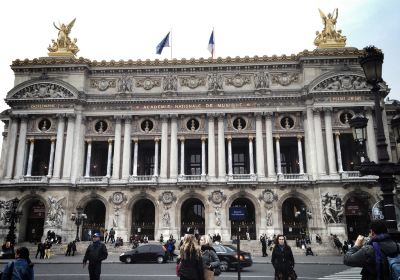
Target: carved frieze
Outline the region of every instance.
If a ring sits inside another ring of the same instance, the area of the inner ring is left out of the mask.
[[[194,89],[200,86],[205,86],[206,82],[206,81],[205,77],[197,76],[192,76],[188,77],[185,77],[181,78],[180,82],[181,86],[191,88],[189,89]]]
[[[262,90],[260,89],[265,89],[269,88],[269,78],[268,73],[263,72],[259,72],[254,74],[254,81],[255,89]]]
[[[163,78],[163,89],[164,91],[168,91],[172,92],[177,91],[177,77],[174,75],[168,75]]]
[[[285,73],[272,74],[272,81],[274,84],[278,84],[282,86],[287,86],[294,82],[297,82],[299,77],[299,74],[297,73],[289,73],[285,72]]]
[[[331,77],[321,82],[317,85],[314,87],[312,91],[338,91],[359,90],[369,90],[369,86],[368,86],[365,78],[360,76],[352,75],[340,75],[332,77]]]
[[[63,222],[63,217],[65,213],[65,212],[62,206],[62,201],[66,198],[64,197],[60,198],[62,199],[56,199],[56,198],[52,196],[48,196],[49,207],[45,223],[45,225],[52,227],[61,227]]]
[[[117,89],[119,93],[123,93],[132,92],[133,90],[133,79],[125,74],[122,77],[117,80]]]
[[[125,194],[121,192],[115,192],[110,196],[109,201],[111,202],[115,205],[119,205],[127,201],[127,198]]]
[[[157,78],[147,77],[144,78],[136,79],[136,87],[140,87],[145,89],[146,90],[150,90],[155,87],[159,87],[161,83],[161,79]]]
[[[208,90],[211,91],[222,91],[223,89],[223,80],[222,75],[218,74],[209,74],[207,78],[208,80]]]
[[[227,197],[223,193],[221,190],[217,190],[215,191],[214,191],[209,195],[208,200],[212,202],[214,204],[219,205],[226,200]]]
[[[226,85],[231,85],[237,88],[243,87],[245,85],[250,83],[250,77],[247,75],[242,75],[238,73],[233,76],[227,76],[226,79]]]
[[[11,97],[16,99],[23,98],[48,98],[53,99],[70,98],[74,98],[74,94],[67,89],[59,85],[47,82],[40,82],[42,83],[37,83],[26,87],[20,90]]]
[[[91,88],[96,88],[101,91],[105,91],[109,88],[115,88],[116,86],[116,80],[114,79],[107,79],[101,78],[103,79],[92,79],[90,80],[90,84]]]
[[[175,202],[177,198],[176,197],[173,193],[174,192],[168,191],[164,191],[159,197],[159,201],[163,203],[165,205],[163,206],[168,206]]]

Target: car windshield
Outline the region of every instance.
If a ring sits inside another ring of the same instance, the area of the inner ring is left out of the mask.
[[[237,249],[235,246],[231,245],[224,245],[225,249],[229,252],[232,252],[237,250]]]

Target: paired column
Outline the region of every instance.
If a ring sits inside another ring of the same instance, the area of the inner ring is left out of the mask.
[[[161,140],[157,137],[154,139],[155,143],[155,147],[154,151],[155,149],[154,156],[154,174],[152,175],[157,176],[158,176],[158,169],[159,153],[159,140]]]
[[[218,118],[218,177],[221,179],[225,179],[226,171],[225,162],[226,164],[225,151],[225,146],[224,125],[224,115],[220,115]]]
[[[163,116],[162,119],[162,126],[161,145],[161,157],[160,176],[162,178],[167,178],[168,157],[168,121],[167,117]]]
[[[366,118],[368,119],[367,128],[367,147],[368,151],[367,151],[370,161],[374,161],[376,163],[378,162],[377,153],[376,139],[374,125],[374,118],[372,114],[372,108],[367,106],[366,111]]]
[[[86,162],[85,175],[86,179],[88,177],[90,177],[90,173],[91,159],[92,143],[92,141],[93,140],[89,139],[87,141],[86,139],[87,145]]]
[[[82,175],[84,167],[84,141],[83,137],[85,129],[85,118],[82,117],[82,112],[78,111],[76,115],[75,124],[75,130],[73,154],[71,178],[71,182],[75,184],[75,180],[77,177]]]
[[[32,172],[33,155],[34,153],[34,139],[29,139],[30,144],[29,153],[28,161],[27,172],[26,176],[31,176]]]
[[[14,164],[15,156],[15,151],[17,138],[18,120],[13,117],[10,119],[11,125],[9,125],[8,138],[8,142],[7,163],[7,169],[5,178],[7,179],[11,179],[12,177]]]
[[[201,171],[201,175],[204,176],[206,175],[206,147],[205,145],[206,137],[201,137],[201,142],[202,156]]]
[[[58,114],[60,115],[57,115],[58,120],[57,125],[57,136],[55,153],[54,164],[54,169],[53,176],[58,179],[60,178],[61,166],[64,137],[65,123],[64,115]]]
[[[268,112],[265,115],[266,136],[266,145],[267,163],[267,167],[268,177],[274,177],[275,175],[274,154],[273,146],[272,127],[272,113]],[[259,152],[257,150],[257,157]]]
[[[208,174],[209,178],[213,178],[216,176],[215,163],[215,129],[214,116],[210,114],[208,116]]]
[[[325,119],[325,127],[326,141],[327,149],[328,163],[329,175],[333,175],[337,174],[337,172],[335,160],[335,155],[333,139],[332,124],[332,116],[331,118],[332,112],[332,108],[326,108],[324,109]]]
[[[137,176],[138,166],[138,138],[135,138],[133,139],[134,143],[134,150],[133,167],[133,173],[132,171],[133,176]]]
[[[27,116],[21,116],[20,119],[21,119],[19,133],[17,149],[16,160],[14,178],[17,179],[21,178],[23,175],[23,170],[25,162],[24,163],[25,153],[26,153],[25,148],[27,129]]]
[[[112,144],[113,140],[112,139],[108,139],[108,147],[107,164],[107,172],[106,177],[110,178],[111,176],[112,157]]]
[[[115,116],[115,135],[114,148],[113,167],[112,178],[115,179],[119,179],[120,169],[120,164],[121,144],[121,117],[119,116]]]
[[[64,155],[63,170],[63,178],[69,178],[71,175],[72,156],[73,154],[74,136],[75,132],[75,115],[71,114],[67,115],[68,120],[67,127],[67,135],[66,139]]]
[[[170,161],[170,178],[172,179],[176,179],[178,174],[178,151],[177,130],[177,120],[176,116],[172,116],[171,119],[171,141],[170,152],[171,156]]]
[[[299,167],[299,174],[304,174],[304,164],[303,159],[302,142],[302,136],[300,135],[297,136],[298,151]]]
[[[276,146],[276,150],[277,166],[277,175],[281,175],[282,173],[281,162],[280,145],[280,137],[278,134],[276,137],[275,135]]]
[[[254,163],[253,146],[253,136],[250,135],[248,138],[249,140],[249,153],[250,169],[250,174],[253,175],[254,175]]]
[[[128,117],[125,117],[124,138],[123,145],[123,150],[122,171],[122,179],[126,179],[129,177],[130,173],[131,153],[131,122],[132,118],[130,116],[126,116]]]
[[[317,163],[318,161],[317,167],[319,175],[326,175],[325,154],[324,149],[324,145],[322,133],[322,126],[321,122],[320,109],[315,109],[314,112],[314,119],[315,139],[316,143],[315,147],[317,152]]]
[[[265,177],[264,155],[264,145],[262,131],[262,117],[260,114],[256,114],[256,156],[257,174],[259,178],[261,178]]]
[[[343,173],[342,157],[341,154],[340,138],[340,132],[335,132],[336,145],[336,149],[337,161],[338,169],[339,173]]]
[[[310,160],[310,164],[306,166],[310,166],[311,173],[313,176],[314,180],[318,178],[317,165],[316,144],[314,130],[314,117],[313,112],[311,107],[307,107],[307,114],[305,122],[306,122],[305,127],[307,127],[307,138],[306,138],[308,143],[306,143],[308,147],[309,154]]]
[[[180,137],[180,145],[181,149],[180,160],[180,175],[183,176],[185,175],[185,169],[184,171],[185,165],[185,139],[184,137]]]
[[[229,134],[229,136],[227,136],[228,148],[228,175],[231,176],[233,175],[233,171],[232,158],[232,138]]]
[[[50,153],[49,164],[47,177],[50,178],[52,177],[53,173],[54,160],[55,144],[56,139],[54,138],[52,138],[50,139],[51,143]]]

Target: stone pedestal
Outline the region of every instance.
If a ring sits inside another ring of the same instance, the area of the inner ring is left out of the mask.
[[[340,238],[338,239],[346,239],[346,225],[342,223],[339,223],[335,224],[328,224],[327,229],[328,236],[329,235],[331,234],[336,235]]]

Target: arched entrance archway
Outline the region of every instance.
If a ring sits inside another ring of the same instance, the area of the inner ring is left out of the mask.
[[[346,201],[345,206],[346,225],[347,227],[348,239],[353,240],[357,239],[357,236],[361,234],[362,235],[367,236],[369,231],[370,220],[370,216],[368,212],[368,205],[364,202],[358,198],[353,196]]]
[[[95,199],[88,202],[84,208],[84,212],[87,216],[87,219],[83,223],[82,228],[82,232],[81,241],[90,241],[93,234],[97,232],[100,233],[105,227],[105,219],[106,209],[104,203],[97,199]]]
[[[132,212],[132,217],[131,234],[137,234],[141,236],[146,235],[149,240],[155,240],[154,236],[155,228],[155,207],[152,201],[148,199],[141,199],[135,203]]]
[[[187,233],[197,233],[201,235],[205,235],[205,208],[203,203],[199,199],[195,198],[190,198],[182,204],[181,211],[181,236],[183,236]]]
[[[24,235],[19,237],[21,241],[36,242],[40,241],[44,233],[44,229],[45,215],[46,212],[44,203],[39,199],[33,199],[28,201],[25,206],[23,210],[23,220],[25,220],[24,225],[25,223],[25,229],[21,229],[21,233]]]
[[[238,231],[239,226],[240,228],[240,238],[243,239],[247,239],[246,233],[248,232],[251,240],[255,240],[257,239],[256,232],[256,219],[255,208],[253,204],[250,199],[244,198],[237,198],[232,202],[231,207],[243,207],[247,209],[247,217],[245,220],[241,221],[231,221],[231,237],[232,239],[236,239]]]
[[[282,213],[283,233],[286,237],[288,239],[304,238],[308,233],[308,224],[307,209],[305,203],[301,199],[292,197],[285,200],[282,205]]]

